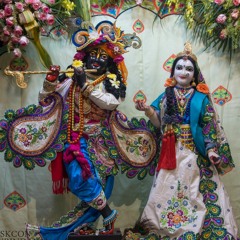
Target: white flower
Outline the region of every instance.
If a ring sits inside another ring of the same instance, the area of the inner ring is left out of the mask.
[[[119,88],[120,82],[121,81],[115,80],[110,80],[112,86],[116,88],[117,90]]]
[[[120,81],[117,80],[117,76],[114,74],[108,74],[107,77],[111,80],[109,80],[111,84],[111,86],[116,87],[114,88],[118,89],[120,85]]]

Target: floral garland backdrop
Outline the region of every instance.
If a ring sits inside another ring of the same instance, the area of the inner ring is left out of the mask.
[[[79,16],[83,19],[90,20],[90,1],[86,0],[87,1],[55,0],[0,0],[0,47],[7,47],[8,51],[13,53],[16,58],[20,58],[22,55],[22,51],[24,51],[24,47],[28,45],[31,39],[39,53],[41,61],[47,69],[52,64],[51,59],[47,52],[43,47],[40,42],[39,36],[41,31],[58,26],[68,29],[67,25],[63,20],[73,15]],[[76,24],[79,25],[78,21]]]
[[[164,0],[162,7],[177,8],[182,8],[181,14],[182,13],[190,29],[193,29],[194,37],[200,39],[205,44],[206,48],[212,47],[216,47],[215,50],[220,50],[224,52],[229,52],[231,55],[239,50],[240,46],[240,0],[211,0],[207,1],[201,0]]]
[[[96,15],[96,2],[100,10],[97,15],[106,14],[106,9],[112,6],[120,13],[120,8],[125,9],[138,6],[146,9],[146,4],[154,7],[157,11],[152,11],[161,18],[164,12],[182,14],[187,23],[189,28],[193,29],[194,36],[202,41],[207,47],[217,47],[214,49],[229,52],[231,55],[239,50],[240,44],[240,0],[211,0],[207,1],[203,0],[109,0],[111,1],[103,0],[100,1],[92,0],[0,0],[0,49],[4,48],[13,53],[15,58],[20,58],[25,47],[31,39],[38,51],[42,63],[47,68],[52,64],[51,58],[46,50],[42,46],[39,38],[39,34],[53,28],[64,29],[70,38],[76,28],[80,28],[83,21],[90,21],[92,14]]]

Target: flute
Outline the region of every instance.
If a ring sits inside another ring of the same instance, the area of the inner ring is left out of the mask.
[[[16,84],[21,88],[25,88],[27,87],[27,83],[24,80],[24,74],[49,74],[53,72],[51,71],[18,71],[11,71],[9,67],[10,66],[7,66],[4,71],[5,75],[12,76],[16,78]],[[66,70],[60,70],[59,73],[73,73],[74,71],[74,69],[70,69]],[[83,71],[88,72],[97,72],[97,70],[95,69],[86,69]]]

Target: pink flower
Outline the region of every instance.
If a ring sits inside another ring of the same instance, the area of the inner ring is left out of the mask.
[[[18,25],[16,26],[15,26],[14,30],[14,34],[18,36],[21,36],[23,31],[22,27]]]
[[[43,4],[42,5],[42,9],[44,13],[50,13],[51,11],[51,10],[47,5]]]
[[[223,40],[226,39],[227,35],[227,29],[223,29],[220,33],[219,38]]]
[[[239,15],[239,10],[237,9],[233,9],[232,14],[231,12],[231,16],[234,20],[238,19]]]
[[[39,1],[34,1],[32,4],[32,6],[34,10],[38,10],[42,7],[42,3]]]
[[[3,29],[3,34],[6,36],[10,36],[11,35],[11,31],[10,30],[6,25]]]
[[[11,3],[12,3],[12,0],[4,0],[3,2],[6,4]]]
[[[47,16],[46,20],[48,24],[49,25],[53,25],[55,21],[54,16],[50,14],[47,14]]]
[[[4,10],[5,16],[11,16],[13,11],[13,6],[11,4],[7,4],[6,6],[5,4]]]
[[[45,21],[47,18],[47,14],[45,13],[39,13],[39,15],[38,16],[41,21]]]
[[[11,42],[14,44],[19,44],[19,39],[16,35],[12,34],[11,37]]]
[[[224,0],[214,0],[214,2],[218,5],[220,5],[224,3],[226,1]]]
[[[15,48],[13,51],[13,53],[16,58],[20,58],[22,55],[22,53],[20,49],[19,48]]]
[[[119,63],[123,61],[124,59],[125,58],[121,55],[118,56],[113,59],[114,62],[118,64]]]
[[[24,10],[24,4],[20,2],[16,2],[15,5],[16,8],[19,12],[23,12]]]
[[[48,0],[49,4],[55,4],[55,0]]]
[[[6,18],[6,24],[8,27],[12,27],[14,24],[14,18],[13,17],[10,17]]]
[[[77,52],[74,56],[74,60],[83,60],[84,56],[85,58],[86,53],[82,51]]]
[[[19,44],[24,47],[24,46],[28,45],[29,41],[27,37],[23,36],[22,36],[19,41]]]
[[[233,0],[233,4],[236,6],[239,6],[240,4],[240,0]]]
[[[225,14],[220,14],[216,19],[217,23],[223,24],[226,20],[227,18]]]
[[[5,13],[4,10],[1,9],[0,12],[0,19],[3,19],[5,17]]]
[[[25,0],[25,3],[28,4],[33,4],[34,2],[34,0]]]

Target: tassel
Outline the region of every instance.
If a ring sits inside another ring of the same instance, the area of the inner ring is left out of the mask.
[[[162,167],[162,164],[163,160],[161,159],[165,159],[167,154],[166,155],[167,149],[167,137],[168,133],[166,130],[163,136],[161,150],[160,156],[157,167],[157,172],[159,172]]]
[[[155,171],[159,172],[161,168],[162,169],[172,170],[176,168],[176,159],[175,140],[175,135],[172,126],[170,125],[171,126],[167,126],[163,137],[162,142],[161,152],[157,168],[157,170]]]

